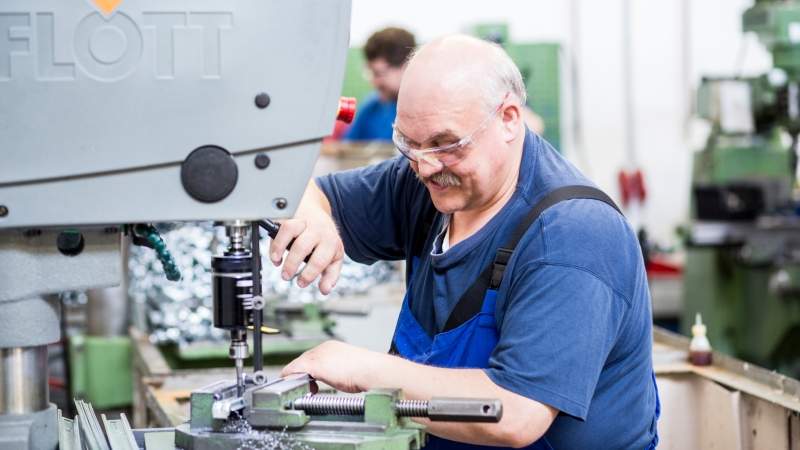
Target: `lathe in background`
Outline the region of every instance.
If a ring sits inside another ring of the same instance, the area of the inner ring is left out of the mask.
[[[700,312],[707,323],[711,342],[719,350],[793,376],[800,376],[800,227],[800,204],[798,194],[798,136],[800,132],[800,1],[759,0],[742,17],[743,32],[754,32],[772,54],[774,69],[759,77],[706,78],[698,91],[698,113],[711,122],[713,127],[704,149],[695,156],[691,199],[693,219],[689,232],[685,274],[683,331],[688,334],[696,312]]]

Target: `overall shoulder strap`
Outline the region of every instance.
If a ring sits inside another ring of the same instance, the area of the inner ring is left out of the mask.
[[[590,199],[600,201],[609,205],[622,215],[620,210],[610,197],[600,190],[590,186],[572,185],[555,189],[547,194],[531,210],[516,228],[506,243],[496,251],[494,260],[483,270],[478,278],[464,293],[449,316],[443,331],[451,330],[466,322],[480,312],[487,289],[498,289],[502,281],[505,269],[513,254],[514,249],[530,227],[540,216],[543,212],[552,206],[563,201],[574,199]]]
[[[425,244],[431,235],[436,235],[439,231],[432,228],[439,214],[432,202],[430,200],[423,206],[417,222],[418,227],[413,233],[410,251],[410,256],[421,256],[426,251]]]

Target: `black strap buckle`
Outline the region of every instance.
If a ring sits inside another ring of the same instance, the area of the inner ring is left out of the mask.
[[[498,289],[502,281],[504,274],[504,272],[513,253],[513,249],[511,249],[500,247],[496,253],[495,258],[493,263],[492,276],[490,283],[490,289]]]

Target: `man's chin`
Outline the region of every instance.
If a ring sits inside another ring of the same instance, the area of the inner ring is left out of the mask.
[[[463,207],[462,202],[456,199],[451,196],[442,196],[431,193],[431,199],[435,207],[440,213],[445,214],[452,214],[459,210]]]

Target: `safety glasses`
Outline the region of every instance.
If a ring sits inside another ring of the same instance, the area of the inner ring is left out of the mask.
[[[407,158],[412,161],[417,162],[423,160],[427,163],[440,168],[453,165],[463,160],[467,153],[465,148],[474,142],[476,136],[488,126],[493,118],[499,113],[509,96],[508,92],[497,107],[481,123],[475,130],[457,141],[453,143],[442,146],[432,147],[421,149],[415,148],[417,144],[412,144],[410,140],[398,130],[396,124],[393,124],[393,133],[392,140],[397,149]]]

